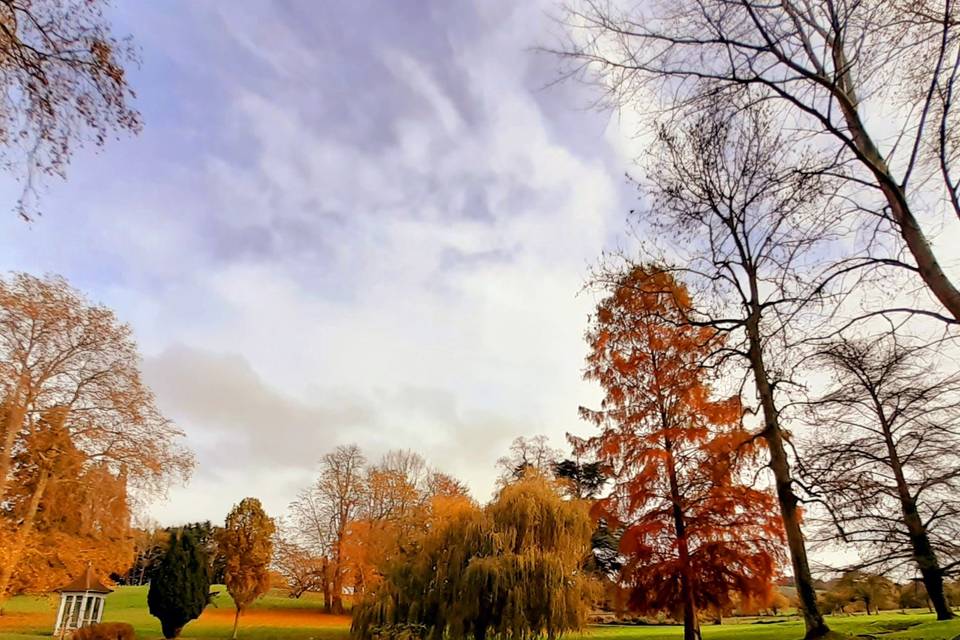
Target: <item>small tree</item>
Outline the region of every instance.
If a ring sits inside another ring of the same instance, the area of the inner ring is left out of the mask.
[[[219,549],[226,561],[225,580],[227,590],[234,601],[236,609],[232,638],[236,638],[240,615],[253,601],[268,590],[270,585],[269,569],[273,550],[273,537],[276,531],[275,523],[264,511],[259,500],[255,498],[245,498],[231,510],[226,519],[225,526],[218,534]]]
[[[873,612],[879,614],[881,608],[893,608],[897,591],[896,585],[884,576],[852,570],[844,573],[836,583],[832,589],[841,601],[845,597],[847,602],[862,601],[868,616]]]
[[[172,532],[168,548],[153,572],[147,599],[150,614],[160,619],[163,636],[168,639],[178,637],[186,623],[200,616],[209,601],[209,589],[211,581],[211,571],[207,552],[197,540],[193,528]]]

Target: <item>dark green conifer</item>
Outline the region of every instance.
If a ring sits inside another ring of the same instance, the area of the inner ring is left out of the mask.
[[[153,572],[147,599],[150,613],[159,619],[164,637],[169,639],[178,637],[186,624],[200,615],[209,601],[209,592],[211,581],[210,563],[207,550],[197,539],[196,532],[191,528],[171,532],[169,546]]]

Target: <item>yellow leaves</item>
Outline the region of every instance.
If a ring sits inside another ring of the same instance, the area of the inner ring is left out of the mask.
[[[255,498],[245,498],[231,510],[226,519],[224,527],[217,534],[218,551],[225,557],[225,580],[226,586],[238,609],[244,609],[268,589],[270,580],[269,568],[272,557],[274,535],[276,531],[275,523],[263,510],[260,501]]]
[[[387,568],[381,586],[355,607],[353,630],[360,638],[368,638],[385,629],[401,630],[413,624],[435,637],[462,637],[469,632],[475,636],[528,637],[558,633],[583,626],[593,584],[581,566],[589,545],[592,526],[583,503],[563,500],[550,481],[534,474],[505,487],[494,502],[483,510],[467,500],[443,502],[444,515],[438,511],[416,547],[407,550]]]

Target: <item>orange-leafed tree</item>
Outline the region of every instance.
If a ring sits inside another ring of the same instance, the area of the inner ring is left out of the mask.
[[[119,322],[111,310],[91,303],[61,278],[13,274],[0,279],[0,550],[0,601],[13,592],[11,586],[32,591],[44,586],[31,578],[29,566],[23,576],[17,574],[32,548],[43,555],[49,547],[38,536],[70,536],[84,546],[103,534],[100,523],[108,521],[110,530],[129,544],[129,501],[161,492],[174,480],[188,476],[194,457],[181,444],[182,433],[161,413],[140,374],[140,358],[129,327]],[[112,562],[97,571],[124,571]]]
[[[235,640],[240,617],[247,607],[268,590],[270,585],[270,565],[273,554],[273,543],[276,527],[274,520],[267,515],[258,499],[247,497],[235,506],[226,517],[225,525],[217,534],[218,551],[225,557],[225,585],[235,605],[235,619],[231,638]]]
[[[742,407],[738,396],[715,400],[708,371],[701,366],[705,356],[716,351],[720,337],[712,330],[683,321],[693,311],[688,291],[670,275],[653,268],[636,267],[608,286],[586,335],[590,347],[585,378],[598,382],[606,394],[599,410],[581,409],[581,414],[600,428],[600,434],[582,441],[581,447],[603,464],[613,483],[609,495],[595,503],[594,516],[623,531],[619,550],[625,558],[620,578],[628,607],[643,612],[663,612],[683,618],[686,640],[700,639],[698,612],[727,609],[733,599],[764,600],[772,596],[772,582],[781,559],[782,534],[774,497],[769,492],[747,486],[740,477],[752,453],[752,444],[741,425]]]

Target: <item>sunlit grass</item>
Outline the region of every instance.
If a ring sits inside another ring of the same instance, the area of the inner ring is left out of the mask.
[[[241,621],[240,640],[347,640],[349,619],[343,616],[330,616],[322,614],[322,598],[317,594],[307,594],[298,600],[288,598],[281,591],[271,591]],[[893,640],[951,640],[960,634],[960,621],[936,622],[932,614],[914,611],[905,613],[886,612],[878,616],[859,615],[828,618],[831,628],[850,637],[858,635]],[[0,620],[0,640],[38,640],[51,637],[57,601],[56,597],[19,596],[7,602]],[[706,639],[783,640],[799,640],[803,634],[802,622],[794,617],[728,620],[721,625],[703,624],[703,634]],[[128,622],[136,628],[138,639],[153,640],[161,637],[159,622],[148,613],[146,603],[147,587],[121,587],[108,596],[103,620]],[[183,634],[184,639],[228,638],[232,626],[233,604],[223,587],[214,587],[220,594],[200,619],[187,625]],[[590,627],[582,636],[590,640],[677,640],[682,638],[682,627],[673,625],[625,626],[606,625]]]

